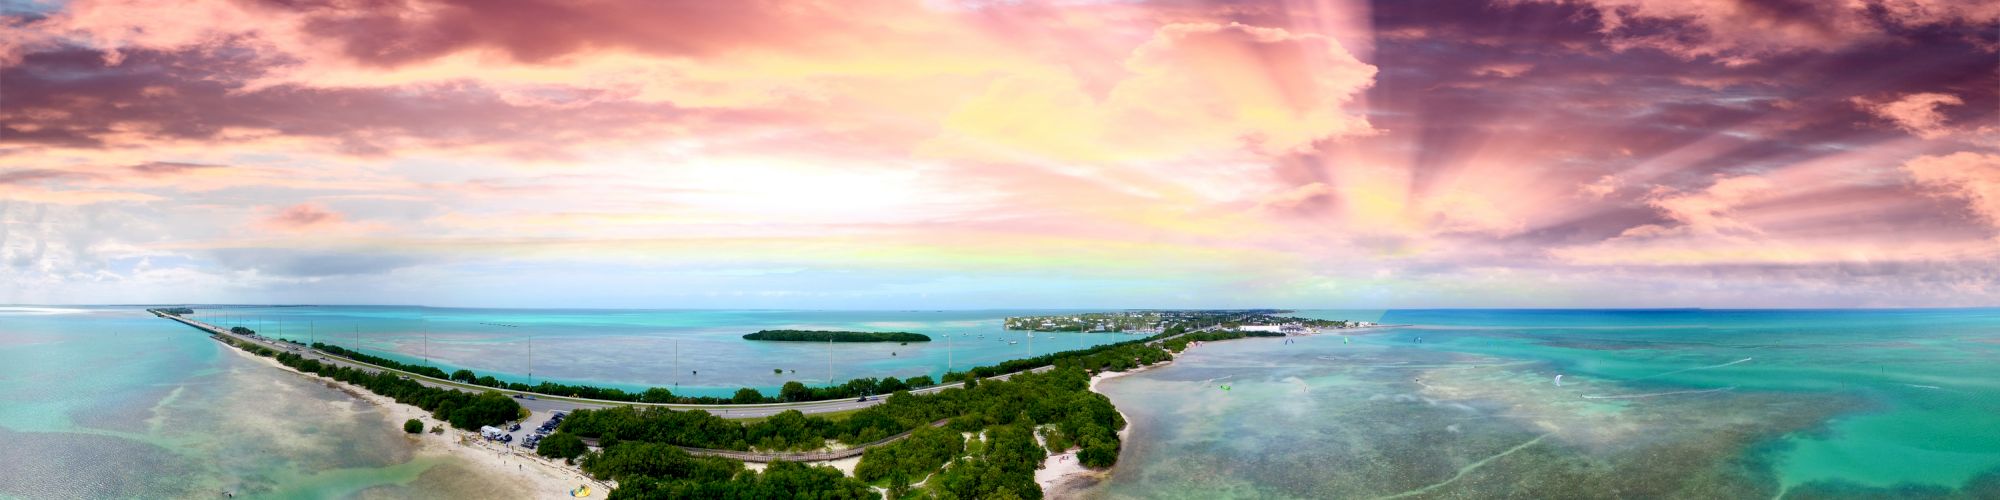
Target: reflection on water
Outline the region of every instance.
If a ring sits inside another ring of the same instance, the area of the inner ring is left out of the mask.
[[[1607,312],[1390,312],[1383,321],[1424,326],[1374,332],[1346,344],[1330,335],[1290,343],[1259,339],[1215,343],[1192,351],[1169,367],[1109,381],[1102,386],[1133,422],[1133,434],[1112,477],[1087,494],[1102,498],[1768,498],[2000,497],[2000,350],[2000,313],[1977,311],[1645,312],[1624,316]]]
[[[368,491],[370,497],[493,498],[492,486],[442,484],[416,495],[394,486],[420,480],[427,471],[452,464],[441,459],[413,459],[411,445],[375,408],[319,383],[234,354],[194,330],[158,320],[134,308],[78,308],[64,314],[0,309],[0,444],[0,497],[47,498],[214,498],[229,490],[250,498],[344,498]]]

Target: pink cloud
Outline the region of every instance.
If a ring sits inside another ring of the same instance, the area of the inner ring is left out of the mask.
[[[302,203],[284,208],[261,220],[260,226],[274,230],[295,232],[339,226],[344,223],[343,215],[316,204]]]
[[[1947,155],[1921,156],[1902,165],[1902,170],[1906,172],[1919,184],[1932,190],[1933,195],[1961,200],[1974,215],[1985,220],[1991,227],[2000,228],[2000,155],[1969,152],[1960,152]]]
[[[149,176],[162,176],[173,175],[203,169],[220,168],[224,166],[219,165],[173,162],[161,162],[157,161],[133,165],[129,167],[132,171]]]
[[[1594,181],[1579,187],[1580,193],[1593,199],[1602,199],[1617,191],[1622,186],[1623,182],[1615,175],[1604,175]]]
[[[1770,193],[1775,186],[1771,180],[1760,176],[1746,175],[1719,179],[1705,189],[1697,192],[1681,192],[1669,189],[1656,190],[1647,203],[1680,224],[1681,228],[1698,234],[1737,233],[1761,233],[1756,227],[1731,217],[1730,213],[1734,209]],[[1653,232],[1642,227],[1634,230],[1640,232]]]
[[[1526,63],[1494,63],[1480,66],[1471,70],[1472,74],[1478,76],[1505,78],[1515,78],[1526,74],[1534,68],[1534,64]]]
[[[1233,23],[1177,23],[1159,27],[1150,39],[1134,48],[1121,65],[1125,71],[1099,96],[1092,93],[1076,74],[1066,69],[1048,68],[1002,77],[959,103],[943,121],[944,131],[918,148],[921,154],[949,158],[1014,161],[1044,160],[1093,163],[1178,160],[1247,150],[1269,156],[1307,152],[1319,141],[1376,133],[1355,102],[1373,83],[1376,67],[1362,62],[1338,42],[1323,35]]]
[[[1962,132],[1996,110],[1991,54],[1942,27],[1992,19],[1985,4],[1926,1],[1798,2],[1591,0],[1443,3],[926,2],[921,0],[685,2],[531,0],[507,10],[464,1],[302,2],[77,0],[39,19],[8,18],[0,43],[8,105],[0,108],[0,197],[23,210],[107,212],[148,227],[150,249],[337,246],[354,255],[409,248],[626,266],[711,259],[757,264],[905,267],[974,275],[998,269],[1147,277],[1197,291],[1153,270],[1189,268],[1248,282],[1279,276],[1302,298],[1372,274],[1415,284],[1433,276],[1516,276],[1457,289],[1594,281],[1593,265],[1688,266],[1694,279],[1718,264],[1825,266],[1934,258],[1976,268],[1992,246],[1989,205],[1991,177],[1951,154],[1920,162],[1908,158],[1985,147]],[[71,224],[119,240],[142,232]]]
[[[1959,2],[1951,0],[1867,0],[1843,2],[1768,2],[1744,0],[1510,0],[1521,3],[1573,3],[1587,6],[1596,14],[1605,40],[1618,50],[1654,49],[1685,58],[1710,58],[1727,65],[1744,65],[1772,55],[1806,51],[1824,51],[1887,39],[1891,32],[1921,27],[1987,25],[2000,18],[2000,10],[1987,2]],[[1674,24],[1673,28],[1661,29],[1661,23]]]
[[[37,183],[91,178],[92,174],[68,170],[43,168],[19,169],[18,170],[0,171],[0,185]]]
[[[1851,100],[1855,105],[1872,114],[1891,121],[1901,128],[1925,139],[1936,139],[1950,135],[1954,131],[1946,124],[1947,117],[1940,111],[1940,107],[1961,105],[1965,102],[1956,95],[1927,92],[1908,94],[1891,101],[1878,102],[1858,97]]]
[[[1313,182],[1276,193],[1259,202],[1260,206],[1271,209],[1282,210],[1294,210],[1323,203],[1331,199],[1337,192],[1332,186],[1319,182]]]

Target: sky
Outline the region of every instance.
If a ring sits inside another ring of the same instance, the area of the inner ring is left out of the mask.
[[[0,0],[0,303],[288,303],[527,307],[896,309],[1040,308],[1809,307],[2000,306],[2000,3],[1947,0],[980,1],[338,0]]]

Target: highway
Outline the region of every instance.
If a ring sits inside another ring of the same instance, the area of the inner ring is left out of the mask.
[[[309,356],[322,362],[372,372],[386,371],[398,374],[428,386],[472,392],[495,391],[515,397],[521,405],[540,415],[555,411],[566,411],[617,406],[656,406],[679,410],[701,410],[728,418],[749,418],[766,417],[790,410],[796,410],[806,414],[832,413],[857,410],[880,404],[885,400],[882,396],[871,397],[865,401],[854,399],[788,403],[746,404],[682,404],[629,402],[566,397],[467,384],[361,362],[291,343],[255,336],[237,334],[206,323],[150,310],[159,317],[175,320],[208,333],[258,345],[275,350]],[[925,394],[962,386],[962,381],[910,390],[914,394]],[[1028,371],[1043,372],[1053,368],[1045,366]],[[991,378],[1004,380],[1013,374],[1006,374]]]

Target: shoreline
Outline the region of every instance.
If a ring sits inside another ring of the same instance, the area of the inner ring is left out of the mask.
[[[492,471],[497,479],[504,479],[508,488],[534,498],[568,498],[571,487],[586,485],[606,495],[613,487],[608,483],[591,479],[576,466],[569,466],[534,455],[531,451],[495,444],[436,420],[427,412],[360,387],[297,370],[268,357],[258,355],[231,344],[228,349],[273,367],[309,378],[380,408],[394,432],[404,435],[414,447],[412,455],[418,458],[452,457],[470,469]],[[1078,449],[1051,450],[1032,476],[1045,498],[1074,498],[1112,476],[1117,464],[1096,470],[1083,466],[1077,459]],[[1087,391],[1110,397],[1098,389],[1101,382],[1170,365],[1188,350],[1207,342],[1196,342],[1160,362],[1123,371],[1108,371],[1092,375],[1087,384]],[[837,460],[800,462],[807,465],[831,467],[852,478],[860,456]],[[411,435],[402,431],[402,423],[411,418],[423,423],[427,428],[442,427],[441,435],[428,432]],[[1126,424],[1116,433],[1122,443],[1129,443],[1133,425],[1127,414],[1113,403],[1113,409]],[[744,466],[752,470],[761,470],[764,464],[745,461]],[[511,475],[505,468],[506,464],[517,466]],[[223,341],[223,337],[211,335],[214,340]],[[1347,329],[1359,330],[1378,326]]]
[[[1035,479],[1046,499],[1074,498],[1111,475],[1117,465],[1099,470],[1084,467],[1076,458],[1076,449],[1049,454],[1041,468],[1035,472]],[[1131,375],[1170,365],[1174,362],[1170,360],[1125,371],[1100,373],[1092,376],[1087,389],[1093,393],[1104,394],[1097,389],[1101,382]],[[1116,432],[1122,444],[1130,437],[1132,423],[1125,413],[1114,404],[1113,408],[1127,424]],[[1121,443],[1121,456],[1123,447]]]
[[[468,468],[488,472],[495,478],[509,482],[515,491],[527,498],[570,498],[569,490],[579,485],[591,485],[594,497],[609,493],[609,486],[586,476],[576,468],[555,463],[519,449],[501,448],[435,419],[427,412],[349,384],[298,371],[271,358],[250,353],[238,347],[224,344],[225,349],[238,355],[330,387],[373,405],[382,411],[385,420],[393,432],[403,436],[413,444],[413,458],[441,457],[454,459]],[[411,435],[402,430],[402,424],[411,418],[425,423],[426,432]],[[427,431],[433,427],[443,427],[443,434],[434,434]],[[515,465],[517,469],[507,470],[506,465]]]
[[[1088,469],[1075,460],[1075,450],[1066,450],[1061,453],[1051,453],[1045,460],[1042,468],[1037,470],[1035,476],[1037,484],[1041,487],[1045,498],[1055,499],[1074,498],[1106,479],[1116,470],[1117,465],[1100,470]],[[1105,372],[1093,375],[1088,384],[1087,391],[1111,397],[1099,390],[1099,384],[1106,381],[1172,365],[1178,357],[1204,343],[1194,343],[1165,361],[1120,372]],[[1134,423],[1114,402],[1113,408],[1127,424],[1116,432],[1121,442],[1120,457],[1122,461],[1124,447],[1128,446]],[[1345,328],[1340,330],[1358,330],[1390,327],[1394,325],[1372,325],[1361,327]],[[1327,335],[1321,332],[1302,335],[1307,336]]]

